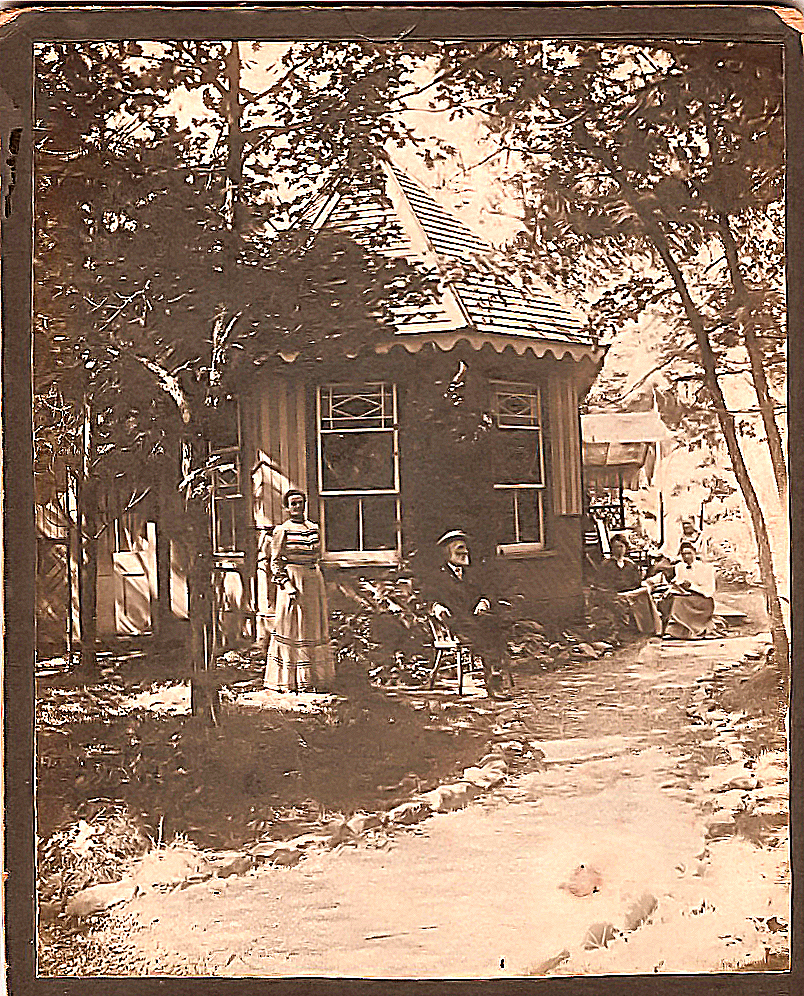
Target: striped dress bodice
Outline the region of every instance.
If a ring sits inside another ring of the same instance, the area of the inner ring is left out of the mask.
[[[306,520],[298,523],[289,519],[276,529],[276,533],[281,533],[281,545],[278,552],[280,557],[286,564],[304,566],[313,566],[319,562],[321,551],[320,531],[317,524]]]

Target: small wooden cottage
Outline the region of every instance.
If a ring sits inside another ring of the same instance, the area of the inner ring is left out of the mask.
[[[284,518],[282,496],[289,487],[301,488],[309,495],[309,513],[322,527],[325,571],[332,582],[356,573],[383,574],[415,554],[424,559],[440,533],[455,527],[469,530],[474,558],[484,561],[486,575],[501,594],[515,596],[521,611],[539,617],[570,618],[582,604],[581,538],[582,490],[579,403],[599,370],[604,351],[582,332],[581,318],[545,294],[525,291],[484,264],[491,247],[440,206],[420,185],[394,166],[386,166],[386,191],[338,194],[327,202],[315,224],[354,232],[389,224],[396,238],[387,251],[419,260],[442,277],[439,300],[420,310],[400,314],[392,341],[382,341],[369,357],[339,360],[314,371],[296,370],[291,356],[281,370],[257,371],[239,394],[228,451],[240,461],[229,492],[216,496],[214,526],[218,556],[233,569],[249,559],[249,540],[254,542],[253,604],[257,638],[264,638],[271,627],[273,598],[266,559],[272,528]],[[451,392],[462,389],[463,407],[472,415],[459,415]]]
[[[274,597],[267,566],[271,529],[284,519],[283,494],[292,486],[309,494],[308,514],[322,525],[325,576],[333,585],[354,575],[383,575],[432,552],[436,538],[448,528],[469,530],[474,560],[483,562],[489,583],[516,600],[517,610],[534,618],[570,619],[582,607],[582,456],[579,405],[599,370],[604,350],[585,334],[580,316],[547,294],[524,289],[490,264],[490,246],[438,204],[426,190],[397,167],[385,165],[385,190],[342,191],[322,201],[314,224],[320,232],[331,226],[358,239],[381,226],[393,233],[384,250],[422,263],[440,280],[438,296],[424,307],[399,311],[393,336],[380,337],[371,352],[311,366],[292,356],[250,370],[229,402],[229,428],[214,445],[231,469],[217,476],[212,517],[224,643],[245,639],[264,640],[271,629]],[[148,628],[149,600],[156,599],[154,541],[146,523],[109,532],[127,549],[108,550],[108,575],[98,581],[109,589],[99,599],[99,606],[110,606],[129,590],[131,608],[105,612],[106,627]],[[180,578],[170,577],[170,609],[176,617],[187,613]]]

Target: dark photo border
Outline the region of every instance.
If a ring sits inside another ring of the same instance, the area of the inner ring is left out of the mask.
[[[0,122],[3,184],[2,223],[2,474],[5,654],[4,686],[5,896],[7,978],[11,996],[112,996],[296,993],[435,993],[480,991],[497,994],[671,994],[792,994],[804,991],[801,896],[804,892],[802,770],[804,683],[799,655],[804,645],[801,593],[804,510],[801,487],[804,427],[797,391],[802,382],[802,326],[804,319],[804,84],[802,34],[793,24],[804,22],[796,8],[729,4],[570,4],[516,6],[459,4],[440,6],[389,4],[380,6],[178,5],[136,6],[121,3],[104,7],[32,7],[0,12]],[[35,978],[34,835],[34,658],[35,542],[33,506],[31,355],[33,43],[61,39],[247,39],[262,40],[386,38],[402,36],[412,38],[580,38],[630,41],[699,39],[774,42],[784,47],[787,138],[787,280],[789,335],[788,380],[791,493],[792,687],[790,739],[792,873],[794,877],[790,972],[707,975],[572,977],[482,981],[394,981],[362,979],[229,979],[168,977],[128,978]]]

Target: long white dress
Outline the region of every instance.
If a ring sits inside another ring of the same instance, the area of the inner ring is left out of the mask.
[[[272,690],[297,691],[327,688],[336,675],[328,630],[328,611],[323,577],[319,564],[321,548],[319,527],[308,519],[298,523],[290,519],[273,529],[270,562],[272,580],[278,585],[274,629],[268,646],[264,685]]]
[[[712,565],[696,559],[689,566],[684,562],[676,565],[673,582],[676,586],[685,580],[690,583],[690,593],[685,595],[675,595],[672,599],[669,617],[665,629],[665,635],[682,639],[687,639],[712,634],[715,630],[713,622],[716,582],[714,569]]]

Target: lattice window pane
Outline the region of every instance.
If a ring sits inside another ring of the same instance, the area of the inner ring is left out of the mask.
[[[362,385],[324,385],[319,390],[319,492],[323,500],[324,546],[327,552],[363,552],[396,550],[399,545],[397,498],[399,471],[394,386],[382,383],[371,383]]]
[[[393,550],[397,548],[397,502],[395,496],[337,496],[324,499],[324,526],[328,552],[348,551]]]
[[[221,398],[214,408],[210,410],[208,417],[211,424],[212,452],[219,452],[227,449],[239,447],[240,442],[239,423],[239,408],[237,400],[233,398]]]
[[[362,524],[362,543],[363,549],[372,550],[392,550],[396,548],[397,526],[397,504],[395,496],[370,496],[361,499]]]
[[[493,457],[495,484],[543,484],[541,449],[541,433],[528,430],[511,430],[497,433],[494,442]]]
[[[494,490],[490,504],[491,520],[494,524],[495,538],[498,544],[507,545],[515,544],[517,540],[515,508],[513,490]]]
[[[356,550],[360,549],[359,542],[359,500],[355,497],[346,496],[327,498],[324,503],[324,527],[327,549],[332,552]]]
[[[527,489],[515,489],[518,542],[523,543],[542,543],[541,515],[541,506],[542,496],[539,491]]]
[[[392,429],[395,423],[392,386],[383,384],[370,384],[361,386],[349,385],[331,385],[321,388],[321,427],[322,431],[335,430],[342,431],[376,429]]]
[[[494,407],[496,419],[496,430],[493,442],[493,464],[495,488],[495,522],[498,545],[544,545],[543,491],[545,484],[544,457],[540,394],[539,387],[529,384],[496,383],[494,387]]]
[[[236,498],[216,497],[214,501],[214,548],[216,552],[234,552],[238,550],[237,539],[237,522],[242,506],[242,499]]]
[[[526,428],[537,429],[541,427],[539,389],[532,385],[506,385],[496,388],[496,406],[497,424],[499,428]]]
[[[234,495],[240,493],[239,453],[234,458],[234,462],[226,462],[222,464],[215,469],[214,476],[215,490],[218,495],[224,496]]]

